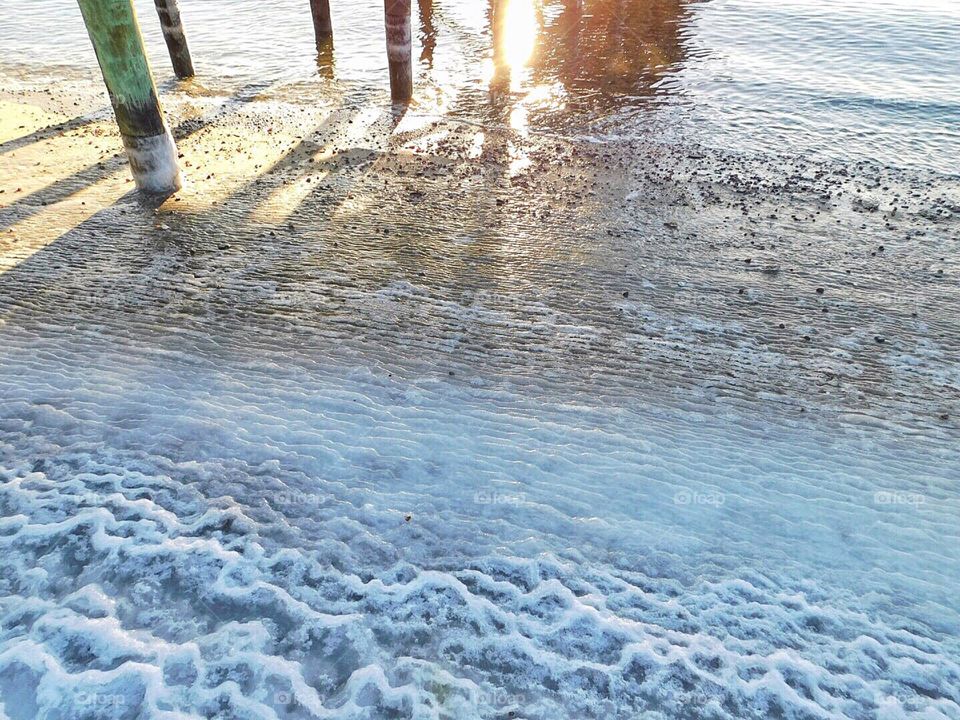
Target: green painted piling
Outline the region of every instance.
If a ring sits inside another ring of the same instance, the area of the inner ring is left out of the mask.
[[[78,0],[79,5],[105,81],[135,181],[141,190],[159,193],[175,192],[180,186],[176,147],[163,117],[154,82],[145,53],[141,34],[131,0]]]
[[[195,73],[181,18],[177,0],[155,0],[155,4],[161,24],[162,31],[176,76],[181,79],[187,79],[193,77]]]
[[[411,0],[384,0],[386,40],[392,100],[394,104],[406,104],[412,97],[412,45],[411,22]]]

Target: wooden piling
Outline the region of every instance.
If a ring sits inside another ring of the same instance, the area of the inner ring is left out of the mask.
[[[137,187],[146,192],[166,194],[181,188],[176,147],[161,110],[154,81],[145,54],[142,37],[131,0],[78,0],[79,5],[104,78]]]
[[[404,104],[410,101],[413,92],[412,69],[411,0],[384,0],[386,39],[392,100],[394,104]]]
[[[329,0],[310,0],[313,21],[317,46],[319,50],[329,44],[333,36],[332,22],[331,18]]]
[[[178,0],[154,0],[161,24],[163,34],[176,76],[181,79],[191,78],[195,74],[185,34],[183,28],[178,5]]]

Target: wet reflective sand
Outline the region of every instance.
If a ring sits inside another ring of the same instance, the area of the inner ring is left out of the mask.
[[[385,106],[328,102],[320,108],[262,98],[259,86],[227,98],[170,94],[167,99],[189,185],[156,208],[135,198],[113,128],[91,87],[79,115],[43,92],[21,91],[10,101],[24,119],[4,144],[3,219],[8,313],[51,312],[88,300],[107,313],[133,301],[141,312],[170,313],[143,280],[142,262],[154,266],[163,285],[200,284],[204,292],[182,300],[188,318],[210,314],[222,329],[233,319],[242,333],[247,304],[282,323],[289,314],[305,329],[339,328],[346,316],[358,327],[340,341],[377,355],[385,344],[424,343],[438,350],[437,367],[463,362],[490,373],[515,372],[542,377],[541,365],[602,388],[611,381],[721,395],[774,397],[795,411],[814,401],[840,412],[868,412],[897,394],[911,421],[938,426],[953,409],[956,347],[954,303],[956,181],[922,171],[751,157],[645,139],[597,142],[530,131],[520,104],[512,106],[506,124],[476,124],[417,112],[398,115]],[[278,298],[223,281],[236,273],[285,290]],[[423,303],[388,297],[367,309],[363,299],[399,283]],[[423,363],[428,357],[420,352],[387,354],[394,363]],[[411,337],[397,329],[401,317],[429,330]],[[463,328],[462,312],[479,313],[474,328]],[[536,338],[520,329],[550,319]],[[306,306],[320,300],[325,312],[314,315]],[[528,340],[542,352],[523,352]],[[116,268],[105,275],[101,260]]]

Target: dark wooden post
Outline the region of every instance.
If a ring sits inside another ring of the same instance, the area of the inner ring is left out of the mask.
[[[411,21],[411,0],[384,0],[386,39],[392,100],[394,104],[404,104],[409,102],[412,97],[413,86],[412,79],[412,44]]]
[[[78,0],[80,8],[102,72],[137,187],[146,192],[168,194],[181,188],[175,143],[164,119],[131,0]]]
[[[155,4],[160,20],[163,34],[176,76],[181,79],[193,77],[195,73],[181,19],[177,0],[155,0]]]
[[[315,34],[317,53],[317,63],[319,74],[324,77],[332,79],[334,75],[333,36],[332,22],[331,18],[329,0],[310,0],[312,16]]]
[[[330,11],[329,0],[310,0],[312,17],[315,31],[315,35],[318,48],[322,47],[331,41],[333,34],[332,24]]]

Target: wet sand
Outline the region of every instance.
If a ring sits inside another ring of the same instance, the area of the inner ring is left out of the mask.
[[[960,183],[940,175],[880,168],[867,163],[824,165],[774,155],[746,157],[641,138],[618,142],[477,124],[413,109],[401,117],[385,106],[325,98],[320,107],[277,100],[255,89],[235,98],[174,90],[164,97],[178,141],[187,187],[156,207],[135,195],[100,88],[77,81],[67,88],[5,92],[0,179],[4,274],[0,278],[6,328],[53,320],[82,329],[98,327],[120,312],[149,332],[212,326],[239,350],[249,332],[270,333],[279,348],[315,352],[387,369],[541,383],[561,392],[674,396],[686,402],[753,404],[790,415],[813,411],[899,424],[937,434],[956,432],[960,398],[957,255]]]

